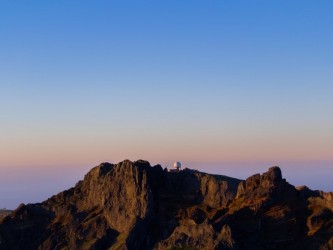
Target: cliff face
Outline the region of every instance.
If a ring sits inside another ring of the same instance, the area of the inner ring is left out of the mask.
[[[104,163],[92,169],[75,187],[58,194],[39,204],[22,205],[11,214],[3,219],[0,224],[0,249],[151,249],[287,249],[333,249],[333,208],[332,193],[313,191],[305,187],[296,188],[285,181],[278,167],[272,167],[266,173],[254,175],[243,181],[228,177],[208,174],[186,169],[180,172],[167,172],[158,165],[153,167],[147,162],[142,160],[134,162],[126,160],[117,164]]]

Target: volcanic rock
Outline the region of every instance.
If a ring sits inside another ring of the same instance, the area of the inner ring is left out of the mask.
[[[103,163],[89,171],[84,178],[73,187],[56,195],[41,203],[22,205],[0,221],[0,250],[61,249],[203,249],[333,249],[333,208],[332,193],[311,190],[305,187],[296,188],[283,179],[280,167],[271,167],[267,172],[249,177],[245,181],[219,175],[212,175],[189,169],[177,172],[164,171],[160,165],[150,166],[149,162],[141,160],[133,162],[126,160],[117,164]]]

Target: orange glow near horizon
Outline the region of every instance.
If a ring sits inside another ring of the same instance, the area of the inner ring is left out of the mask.
[[[162,162],[171,161],[174,159],[181,159],[188,162],[228,162],[293,161],[328,161],[333,160],[332,151],[332,143],[327,141],[322,142],[306,140],[306,139],[295,141],[289,140],[270,141],[253,138],[250,140],[243,140],[239,138],[218,141],[215,139],[213,143],[205,138],[197,138],[185,140],[181,140],[176,143],[171,140],[155,140],[147,138],[146,140],[119,140],[119,142],[112,140],[108,141],[78,140],[74,142],[66,142],[65,138],[46,143],[37,139],[31,143],[16,143],[10,142],[0,148],[0,167],[13,166],[17,165],[26,166],[63,166],[96,163],[106,161],[113,161],[115,162],[127,159],[135,160],[140,159],[144,159],[155,162]]]

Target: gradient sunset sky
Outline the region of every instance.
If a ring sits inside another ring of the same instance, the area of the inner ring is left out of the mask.
[[[242,178],[265,170],[272,165],[280,165],[286,179],[293,185],[306,185],[313,189],[333,190],[333,0],[314,1],[300,0],[288,1],[242,0],[199,1],[195,0],[141,1],[116,1],[50,0],[18,1],[0,1],[0,207],[14,208],[21,202],[37,202],[74,185],[90,168],[104,161],[115,163],[125,159],[147,159],[153,164],[171,166],[176,159],[191,168]]]

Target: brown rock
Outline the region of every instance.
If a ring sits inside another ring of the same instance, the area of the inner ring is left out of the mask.
[[[266,173],[253,175],[244,181],[224,176],[211,175],[188,169],[180,172],[167,172],[159,165],[151,167],[149,162],[140,160],[135,162],[126,160],[117,164],[104,163],[94,168],[74,187],[58,194],[41,203],[20,206],[0,223],[0,250],[19,249],[131,249],[249,249],[332,249],[333,215],[332,194],[302,188],[296,189],[282,178],[281,170],[277,167],[270,168]]]

